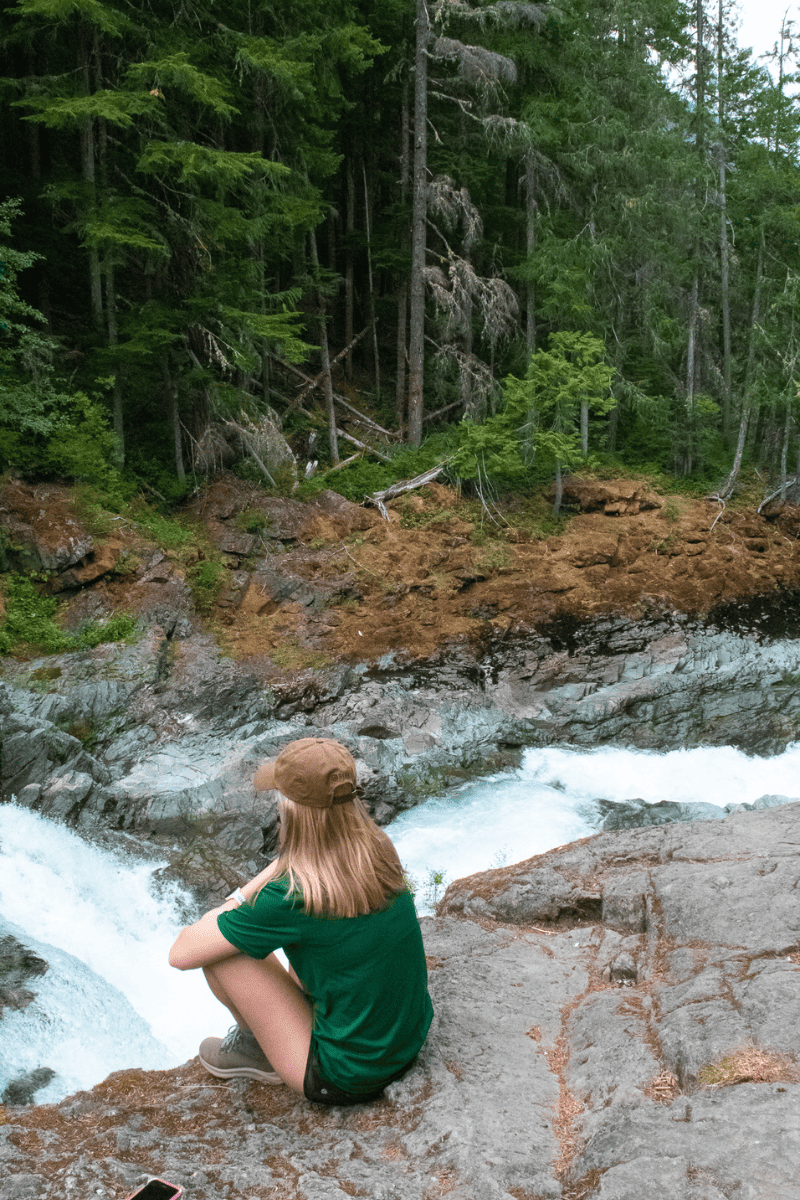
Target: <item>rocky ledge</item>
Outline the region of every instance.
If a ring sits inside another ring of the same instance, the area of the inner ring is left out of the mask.
[[[73,1195],[118,1196],[152,1174],[182,1183],[190,1200],[286,1198],[336,1200],[359,1195],[384,1200],[638,1200],[658,1193],[676,1200],[797,1200],[800,1145],[800,909],[800,803],[717,821],[601,834],[514,866],[451,884],[436,917],[422,920],[437,1018],[418,1065],[379,1102],[349,1110],[312,1107],[280,1087],[209,1080],[196,1061],[169,1072],[126,1071],[56,1106],[4,1110],[0,1139],[0,1199],[54,1200]]]

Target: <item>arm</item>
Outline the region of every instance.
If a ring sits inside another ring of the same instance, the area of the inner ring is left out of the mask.
[[[222,912],[231,910],[238,906],[234,900],[226,899],[223,904],[209,911],[195,923],[182,929],[169,953],[169,964],[180,970],[189,970],[207,966],[241,952],[223,936],[217,925],[217,916]],[[269,868],[265,869],[241,888],[247,902],[251,900],[263,884]]]

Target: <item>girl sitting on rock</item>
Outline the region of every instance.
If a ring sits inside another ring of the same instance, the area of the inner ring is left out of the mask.
[[[194,924],[182,930],[170,951],[169,964],[181,970],[202,968],[212,992],[231,1013],[236,1023],[225,1038],[206,1038],[200,1046],[200,1061],[211,1074],[223,1078],[245,1077],[269,1083],[284,1082],[313,1102],[348,1105],[372,1100],[410,1068],[426,1037],[432,1018],[423,945],[415,910],[394,845],[370,818],[356,790],[356,764],[346,748],[333,740],[306,738],[287,745],[274,762],[264,764],[253,779],[256,790],[280,790],[279,856],[273,863]],[[286,971],[273,952],[282,947],[292,967]]]

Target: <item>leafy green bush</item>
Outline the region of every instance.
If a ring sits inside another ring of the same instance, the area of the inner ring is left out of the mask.
[[[524,380],[509,375],[504,381],[504,405],[501,411],[481,424],[463,423],[461,442],[453,462],[453,469],[460,478],[471,480],[490,479],[501,486],[520,486],[529,475],[534,458],[544,458],[549,464],[569,467],[582,459],[579,424],[582,404],[599,416],[608,413],[616,404],[610,388],[614,371],[604,362],[605,348],[601,340],[588,334],[557,332],[550,336],[550,350],[540,350],[532,354]]]
[[[212,558],[205,558],[196,563],[188,573],[188,579],[198,610],[202,613],[208,612],[213,606],[225,582],[225,568],[219,560]]]
[[[136,634],[137,626],[135,618],[127,614],[115,614],[104,621],[98,622],[93,622],[85,627],[71,639],[75,649],[88,649],[93,648],[102,643],[133,640]]]
[[[33,643],[47,653],[57,653],[70,648],[70,640],[65,633],[56,626],[52,619],[57,606],[55,599],[40,595],[31,579],[21,575],[12,575],[6,589],[6,618],[0,630],[0,653],[6,654],[19,642]]]
[[[117,455],[117,438],[108,426],[108,417],[98,397],[76,391],[61,408],[61,420],[59,426],[46,442],[41,455],[43,466],[52,474],[93,485],[101,492],[105,506],[118,507],[129,498],[133,489],[113,464]]]

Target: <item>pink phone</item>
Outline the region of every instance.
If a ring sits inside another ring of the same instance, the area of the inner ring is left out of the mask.
[[[153,1178],[126,1197],[126,1200],[176,1200],[183,1195],[183,1189],[179,1186],[157,1178]]]

